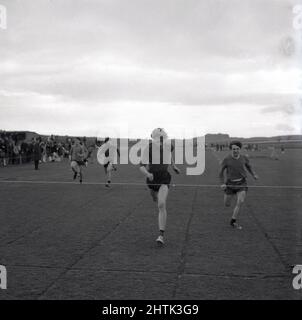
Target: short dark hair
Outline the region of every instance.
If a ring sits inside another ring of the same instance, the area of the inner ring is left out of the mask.
[[[239,141],[231,141],[229,147],[231,150],[232,148],[232,146],[234,145],[238,146],[241,150],[242,147],[242,143]]]

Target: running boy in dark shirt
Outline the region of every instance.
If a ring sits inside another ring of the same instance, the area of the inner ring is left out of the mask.
[[[166,203],[169,190],[169,186],[171,181],[171,176],[168,170],[169,165],[171,165],[174,171],[179,174],[180,170],[176,166],[172,155],[173,147],[167,141],[167,133],[161,128],[157,128],[151,133],[152,141],[144,150],[143,149],[140,167],[141,172],[147,177],[147,184],[150,190],[153,200],[157,202],[159,213],[158,217],[159,229],[159,235],[156,240],[159,246],[164,244],[164,234],[166,227],[167,212],[166,209]]]

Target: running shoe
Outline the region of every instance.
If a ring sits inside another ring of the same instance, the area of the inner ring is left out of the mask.
[[[237,222],[231,222],[230,225],[234,228],[240,230],[242,229],[242,225],[241,227]]]
[[[163,246],[164,244],[164,239],[162,235],[160,235],[156,240],[156,241],[158,245],[159,246]]]

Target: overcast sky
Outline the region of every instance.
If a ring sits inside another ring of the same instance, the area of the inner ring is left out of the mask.
[[[302,113],[300,96],[301,92],[301,67],[298,63],[302,38],[301,32],[293,28],[293,7],[299,0],[75,0],[0,0],[7,10],[7,30],[0,29],[0,129],[11,130],[29,130],[47,134],[62,134],[96,136],[113,135],[120,130],[132,137],[148,137],[154,127],[165,127],[170,136],[182,136],[185,129],[199,134],[219,132],[241,137],[301,134]]]

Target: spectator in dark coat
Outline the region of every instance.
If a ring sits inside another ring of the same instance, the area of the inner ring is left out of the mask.
[[[5,158],[6,150],[5,144],[3,139],[0,136],[0,166],[6,166],[6,162]]]
[[[22,163],[28,162],[28,151],[29,147],[27,143],[24,141],[22,141],[21,146],[21,151]]]
[[[38,170],[39,163],[41,159],[41,155],[40,140],[39,138],[34,138],[33,147],[33,161],[34,159],[35,170]]]

